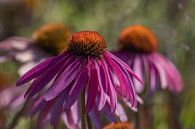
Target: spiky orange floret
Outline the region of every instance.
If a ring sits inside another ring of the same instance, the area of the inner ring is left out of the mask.
[[[122,47],[122,49],[126,49],[132,51],[148,53],[150,53],[156,50],[157,48],[157,41],[156,37],[153,32],[152,32],[147,28],[143,26],[139,25],[134,25],[126,28],[120,33],[119,39],[119,43]]]
[[[69,39],[68,50],[80,56],[89,56],[98,57],[104,53],[106,46],[104,38],[98,33],[94,31],[81,31],[73,34],[71,38]]]
[[[116,123],[112,123],[104,127],[103,129],[134,129],[132,124],[125,122],[118,122]]]
[[[67,47],[67,43],[68,39],[71,34],[70,30],[62,24],[53,23],[49,23],[49,24],[44,25],[38,29],[33,33],[32,38],[38,46],[39,46],[43,49],[52,54],[56,55],[64,51]]]

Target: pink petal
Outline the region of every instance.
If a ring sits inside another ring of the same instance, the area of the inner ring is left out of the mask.
[[[86,109],[87,113],[89,113],[93,107],[95,103],[97,94],[98,87],[99,83],[98,79],[97,70],[93,67],[95,67],[94,64],[88,64],[91,65],[92,69],[88,71],[90,72],[89,78],[89,82],[87,88],[88,88],[87,95],[87,100]]]
[[[46,101],[49,101],[53,99],[61,93],[66,87],[70,85],[72,81],[73,81],[80,70],[81,64],[80,60],[77,60],[73,62],[58,76],[60,77],[57,77],[53,84],[48,90],[45,96],[44,97]]]

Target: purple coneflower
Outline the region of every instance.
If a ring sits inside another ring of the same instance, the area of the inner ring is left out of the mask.
[[[139,25],[135,25],[126,28],[121,32],[119,38],[119,42],[120,50],[113,53],[119,57],[128,64],[139,77],[144,80],[145,78],[145,81],[149,87],[146,88],[150,89],[147,91],[153,92],[154,90],[167,88],[169,90],[173,92],[180,92],[183,88],[183,82],[179,72],[172,62],[163,56],[158,53],[157,52],[157,45],[158,45],[156,37],[150,30],[143,26]],[[137,92],[141,93],[145,89],[136,81],[138,80],[133,79]]]
[[[77,101],[80,105],[81,109],[81,122],[82,128],[87,128],[85,122],[86,116],[93,117],[93,110],[103,111],[104,109],[107,113],[112,114],[116,112],[117,102],[117,95],[121,98],[129,102],[131,106],[136,108],[137,104],[136,94],[132,80],[132,78],[141,81],[132,71],[125,63],[115,56],[105,50],[106,46],[104,39],[97,32],[89,31],[82,31],[73,34],[69,40],[67,49],[61,54],[57,56],[49,58],[33,68],[23,75],[17,82],[18,86],[22,85],[30,81],[32,81],[30,86],[25,95],[26,98],[29,99],[35,97],[39,93],[41,93],[43,100],[47,103],[47,111],[51,113],[50,119],[56,121],[61,115],[61,111],[66,111],[71,110],[71,108]],[[46,110],[43,110],[42,113],[46,111]]]
[[[67,41],[71,33],[69,29],[64,25],[59,23],[49,23],[44,25],[39,28],[32,34],[32,38],[18,37],[19,36],[12,37],[0,42],[0,51],[1,49],[0,58],[0,62],[3,62],[11,59],[19,62],[23,64],[19,70],[19,74],[22,75],[28,70],[34,66],[42,60],[53,55],[56,55],[62,52],[62,50],[66,49],[67,45]]]

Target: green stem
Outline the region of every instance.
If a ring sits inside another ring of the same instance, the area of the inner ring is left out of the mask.
[[[139,125],[139,114],[140,116],[139,105],[138,107],[138,112],[135,113],[135,129],[139,129],[140,128]]]
[[[93,128],[92,124],[88,115],[87,116],[87,123],[88,129],[93,129]]]
[[[178,118],[179,118],[179,115],[180,107],[178,103],[179,102],[177,98],[173,94],[169,92],[168,95],[168,104],[167,102],[168,112],[167,117],[169,129],[179,129],[183,128],[181,126],[181,124]],[[176,101],[177,99],[177,103]]]
[[[152,109],[152,105],[148,103],[147,102],[146,100],[144,105],[142,105],[142,107],[140,109],[139,124],[139,129],[153,129],[153,120]]]

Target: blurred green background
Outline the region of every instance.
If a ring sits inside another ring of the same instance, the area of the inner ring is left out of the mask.
[[[117,41],[118,35],[122,29],[130,25],[137,24],[141,24],[147,26],[157,35],[159,42],[159,51],[174,62],[182,74],[185,84],[185,88],[183,92],[175,97],[178,107],[179,113],[175,114],[180,121],[181,127],[183,129],[195,129],[195,59],[195,7],[195,0],[6,0],[0,0],[0,41],[10,36],[16,35],[30,37],[33,31],[40,26],[49,22],[58,22],[63,23],[68,26],[74,31],[89,30],[99,31],[105,38],[108,45],[108,49],[112,50],[117,48]],[[167,129],[169,121],[166,114],[168,114],[167,103],[167,98],[168,94],[165,92],[157,92],[154,97],[154,103],[153,112],[155,129]],[[0,70],[8,72],[16,79],[16,67],[20,64],[13,64],[13,62],[9,62],[0,65]],[[24,128],[20,126],[25,126],[26,122],[21,121],[20,124],[17,128]]]

